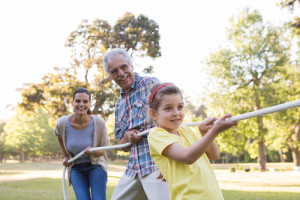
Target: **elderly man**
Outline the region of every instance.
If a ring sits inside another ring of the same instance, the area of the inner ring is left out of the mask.
[[[146,199],[155,200],[160,200],[169,199],[168,188],[167,183],[157,178],[160,173],[150,156],[147,136],[137,136],[138,133],[153,127],[154,123],[148,115],[148,110],[147,99],[150,89],[154,84],[160,81],[154,77],[139,76],[139,74],[134,72],[131,58],[125,50],[119,48],[106,52],[103,61],[104,68],[106,72],[121,88],[121,93],[115,107],[115,137],[120,140],[120,144],[131,142],[132,146],[122,149],[125,151],[130,151],[129,160],[124,173],[114,191],[112,198],[112,200],[142,200]]]

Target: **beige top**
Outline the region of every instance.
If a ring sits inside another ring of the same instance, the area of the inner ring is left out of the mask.
[[[94,135],[93,148],[98,147],[104,146],[108,146],[109,145],[109,141],[107,133],[107,131],[104,119],[98,116],[92,115],[91,116],[94,121]],[[55,135],[57,136],[61,136],[63,140],[64,147],[69,157],[71,158],[73,157],[71,153],[66,149],[66,138],[65,129],[67,121],[71,115],[67,115],[67,116],[60,117],[56,122],[54,130]],[[105,155],[99,156],[90,156],[91,160],[91,164],[96,165],[100,165],[107,173],[107,158],[106,153]],[[69,182],[71,185],[70,176],[71,169],[73,165],[73,163],[72,165],[68,167],[68,176]]]

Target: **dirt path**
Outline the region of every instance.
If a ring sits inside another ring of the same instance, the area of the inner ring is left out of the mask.
[[[222,189],[230,190],[234,190],[238,189],[238,190],[261,191],[267,191],[288,192],[297,192],[300,194],[300,171],[274,172],[251,172],[247,173],[243,171],[232,173],[227,170],[216,170],[216,175],[219,183]]]
[[[11,181],[26,180],[37,178],[62,178],[63,171],[63,167],[61,170],[1,170],[0,177],[0,183],[3,182]],[[123,166],[113,165],[109,165],[108,170],[108,176],[111,177],[117,178],[122,176],[123,172],[125,171],[125,167]]]

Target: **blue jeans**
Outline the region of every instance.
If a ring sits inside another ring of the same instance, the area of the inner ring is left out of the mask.
[[[70,177],[72,184],[77,200],[91,200],[90,189],[91,188],[92,199],[95,200],[106,200],[106,192],[107,174],[106,172],[101,166],[97,165],[93,165],[89,163],[84,163],[82,164],[75,164],[72,168]]]

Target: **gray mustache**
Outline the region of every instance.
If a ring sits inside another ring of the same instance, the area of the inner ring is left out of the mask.
[[[129,76],[127,75],[127,74],[120,77],[117,78],[118,82],[119,81]]]

